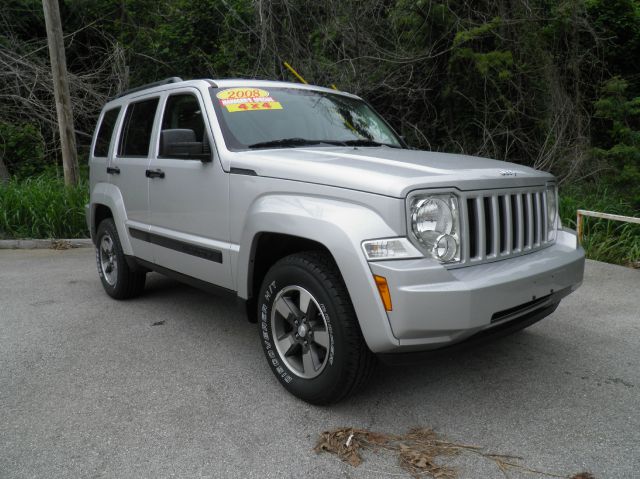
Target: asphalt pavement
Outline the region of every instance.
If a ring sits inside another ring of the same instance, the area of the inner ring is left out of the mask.
[[[332,407],[313,407],[287,394],[267,368],[255,325],[247,322],[231,299],[215,297],[155,274],[150,275],[144,297],[120,302],[111,299],[101,290],[91,249],[0,251],[0,478],[358,478],[407,477],[393,455],[366,453],[364,463],[356,469],[328,454],[316,454],[312,449],[321,431],[345,425],[390,433],[402,433],[414,426],[430,427],[449,440],[484,447],[486,451],[519,456],[527,467],[567,476],[587,470],[600,479],[640,478],[640,271],[588,261],[583,287],[563,301],[555,314],[521,333],[495,341],[482,347],[428,359],[410,367],[381,366],[369,387],[354,397]],[[504,478],[495,464],[474,453],[451,459],[461,478]],[[511,470],[509,478],[546,477]]]

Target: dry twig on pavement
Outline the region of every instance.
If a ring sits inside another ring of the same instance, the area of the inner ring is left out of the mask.
[[[425,428],[413,428],[403,435],[390,434],[346,427],[322,432],[314,449],[317,453],[328,452],[336,455],[342,460],[355,467],[359,466],[363,461],[361,451],[366,450],[379,451],[383,450],[397,452],[400,467],[415,478],[426,477],[437,479],[455,479],[459,476],[454,468],[443,464],[439,460],[465,453],[476,454],[495,463],[498,468],[506,477],[509,470],[515,470],[547,477],[567,478],[568,476],[556,474],[529,468],[519,463],[522,458],[510,455],[487,453],[479,446],[451,442],[441,438],[433,430]],[[595,479],[590,473],[581,473],[571,477],[571,479]]]

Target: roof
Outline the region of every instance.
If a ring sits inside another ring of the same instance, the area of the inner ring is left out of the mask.
[[[355,98],[360,98],[350,93],[319,86],[299,83],[268,80],[244,79],[206,79],[184,80],[178,77],[172,77],[160,81],[140,86],[124,91],[116,97],[112,101],[134,98],[138,96],[159,91],[187,86],[199,87],[230,88],[234,87],[283,88],[283,87],[319,91],[343,95]]]

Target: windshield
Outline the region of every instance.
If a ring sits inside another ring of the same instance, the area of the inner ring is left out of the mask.
[[[327,146],[337,145],[346,146],[388,146],[398,148],[402,147],[397,136],[380,116],[375,113],[366,103],[360,100],[333,93],[293,88],[267,88],[241,87],[243,88],[211,88],[211,97],[227,146],[230,150],[301,147],[310,145]]]

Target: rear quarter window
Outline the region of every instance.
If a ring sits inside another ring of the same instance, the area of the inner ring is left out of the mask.
[[[98,132],[94,149],[94,157],[107,157],[116,122],[120,111],[120,107],[115,108],[105,112],[101,123]]]

